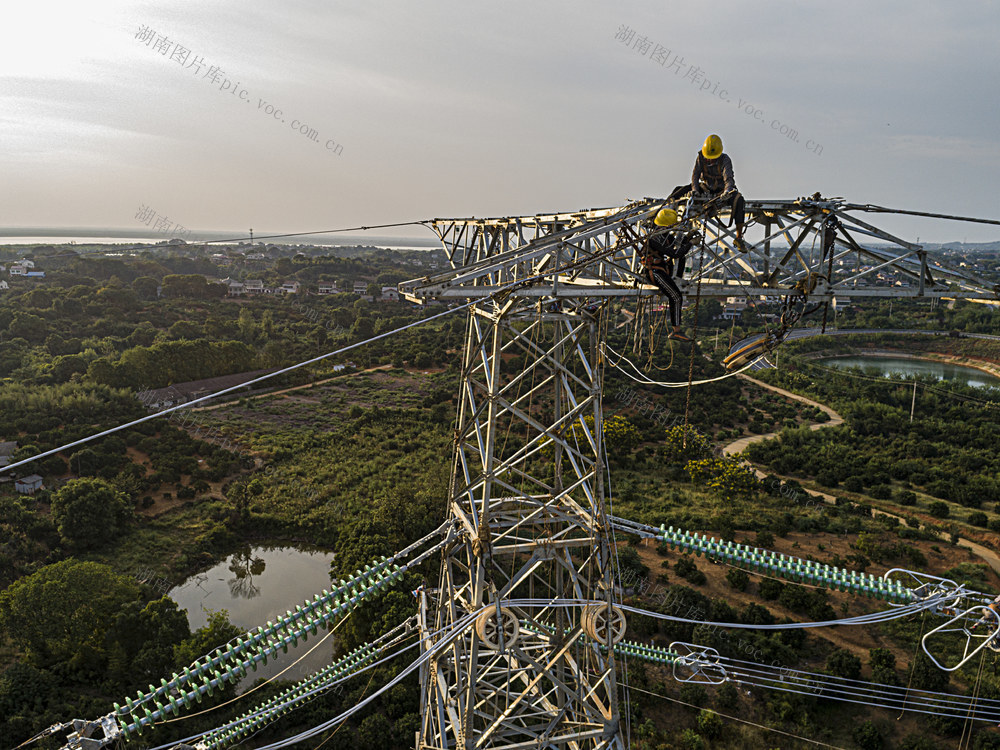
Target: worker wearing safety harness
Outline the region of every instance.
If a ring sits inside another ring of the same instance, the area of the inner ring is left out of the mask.
[[[683,275],[686,256],[692,245],[692,238],[689,232],[670,230],[679,220],[675,209],[665,208],[659,211],[654,220],[655,227],[663,228],[662,232],[655,230],[647,237],[642,250],[642,262],[648,278],[666,296],[668,303],[672,330],[668,338],[680,341],[692,341],[680,330],[680,317],[683,304],[683,296],[674,279],[674,268],[676,263],[678,277]]]
[[[716,210],[727,207],[731,209],[730,227],[735,223],[736,231],[735,247],[741,252],[748,252],[742,237],[745,220],[745,202],[735,183],[732,159],[723,150],[723,145],[720,136],[711,133],[706,139],[696,158],[690,185],[678,186],[671,194],[670,199],[680,198],[690,192],[694,198],[713,204]]]

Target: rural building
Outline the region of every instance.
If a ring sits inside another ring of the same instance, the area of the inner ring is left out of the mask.
[[[263,281],[260,279],[249,279],[244,282],[244,292],[247,294],[260,294],[264,293]]]
[[[38,490],[43,489],[43,481],[41,476],[34,474],[15,480],[15,491],[20,494],[32,495]]]
[[[320,283],[318,287],[318,294],[324,295],[329,294],[338,294],[338,289],[334,283]]]
[[[384,301],[398,301],[399,297],[398,291],[395,287],[390,286],[386,287],[382,287],[381,298]]]
[[[365,295],[367,291],[368,282],[364,281],[355,281],[353,284],[353,293],[359,295]]]

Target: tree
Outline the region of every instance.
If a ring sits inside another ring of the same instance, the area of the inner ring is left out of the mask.
[[[107,638],[111,620],[108,614],[117,612],[138,598],[140,591],[138,583],[129,577],[117,574],[107,566],[92,562],[82,562],[71,558],[42,568],[31,575],[17,581],[0,594],[0,627],[15,644],[26,651],[30,661],[42,667],[62,663],[71,671],[95,674],[102,672],[107,658]]]
[[[222,610],[209,613],[207,624],[201,628],[197,629],[190,637],[174,647],[174,663],[179,667],[189,665],[202,656],[224,645],[234,638],[243,634],[242,630],[229,622],[227,610]]]
[[[55,494],[51,504],[52,514],[61,538],[66,543],[80,550],[96,547],[112,539],[126,528],[133,516],[132,509],[125,495],[117,491],[108,482],[98,479],[84,478],[70,481]]]
[[[861,660],[849,651],[845,649],[837,649],[831,653],[827,659],[826,668],[829,673],[839,677],[856,680],[860,677],[861,669]]]
[[[947,518],[949,515],[949,508],[948,504],[942,501],[934,501],[927,507],[931,515],[937,518]]]
[[[156,299],[159,286],[159,282],[154,278],[148,276],[144,276],[135,279],[132,283],[133,290],[140,299],[147,300],[152,300]]]
[[[177,603],[165,596],[144,605],[141,601],[131,601],[114,613],[109,631],[109,672],[119,675],[127,682],[152,679],[174,667],[174,647],[191,636],[186,612],[178,607]]]
[[[883,739],[878,730],[871,721],[867,721],[857,726],[853,732],[853,739],[862,750],[880,750],[883,746]]]
[[[871,668],[873,677],[873,681],[881,684],[898,685],[899,681],[895,671],[896,661],[895,655],[887,649],[883,648],[874,648],[869,651]]]
[[[736,568],[730,568],[726,574],[726,582],[733,588],[740,591],[745,591],[749,582],[749,576],[746,571]]]

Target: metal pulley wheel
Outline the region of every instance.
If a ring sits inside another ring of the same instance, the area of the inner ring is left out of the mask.
[[[480,614],[476,621],[476,632],[486,648],[492,650],[506,650],[515,644],[518,638],[520,630],[518,619],[514,612],[504,607],[499,607],[499,625],[498,621],[498,608],[494,605]]]
[[[609,639],[612,645],[621,641],[624,637],[627,627],[625,614],[618,606],[599,605],[589,605],[584,608],[581,619],[581,625],[585,633],[592,639],[601,643],[607,644]]]

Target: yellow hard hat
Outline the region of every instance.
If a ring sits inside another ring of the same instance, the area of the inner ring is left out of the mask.
[[[654,224],[663,227],[668,227],[678,223],[678,215],[675,209],[669,208],[662,208],[654,218]]]
[[[721,156],[723,152],[723,145],[720,136],[712,134],[707,137],[701,150],[704,157],[708,159],[715,159]]]

